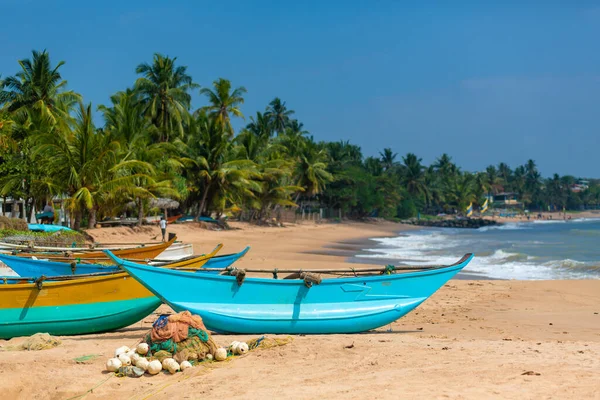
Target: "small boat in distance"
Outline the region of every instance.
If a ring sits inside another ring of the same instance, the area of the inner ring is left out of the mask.
[[[429,297],[470,262],[474,255],[467,254],[455,264],[443,266],[404,267],[419,270],[413,272],[397,273],[391,266],[384,269],[343,270],[347,274],[354,275],[337,278],[321,279],[318,271],[298,271],[290,270],[278,272],[293,272],[304,279],[272,279],[245,277],[246,272],[270,272],[262,270],[244,270],[227,269],[228,273],[237,276],[192,273],[184,271],[149,267],[120,259],[106,249],[106,254],[149,290],[178,312],[186,310],[200,315],[208,328],[217,332],[248,334],[318,334],[363,332],[389,324],[411,311]],[[323,270],[322,272],[341,274],[342,270]],[[277,275],[278,271],[272,271],[273,275]]]
[[[40,332],[46,332],[52,335],[74,335],[110,331],[131,325],[150,314],[161,304],[160,300],[142,286],[125,272],[93,276],[42,278],[24,278],[20,279],[13,277],[4,281],[0,280],[0,339],[31,335]]]

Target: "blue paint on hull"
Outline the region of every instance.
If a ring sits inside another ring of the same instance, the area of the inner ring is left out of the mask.
[[[153,268],[120,260],[107,252],[111,257],[144,286],[162,300],[178,311],[187,310],[200,315],[208,328],[221,332],[253,334],[266,333],[312,334],[361,332],[389,324],[411,311],[430,296],[470,262],[473,256],[469,255],[455,265],[416,272],[362,277],[324,279],[321,284],[307,288],[302,280],[280,280],[257,278],[246,278],[240,287],[234,277],[209,274],[197,274]]]

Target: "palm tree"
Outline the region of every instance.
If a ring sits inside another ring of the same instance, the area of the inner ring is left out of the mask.
[[[6,104],[6,110],[13,115],[15,119],[23,121],[29,117],[31,113],[35,113],[37,118],[50,121],[51,124],[66,124],[69,120],[69,113],[74,105],[81,99],[80,95],[66,89],[67,81],[63,80],[59,71],[60,67],[64,65],[64,61],[59,62],[54,68],[51,63],[49,54],[46,50],[40,52],[33,50],[31,59],[18,60],[21,70],[14,76],[10,76],[0,82],[0,105]]]
[[[437,159],[433,166],[436,172],[440,173],[443,177],[447,179],[450,175],[456,174],[457,170],[456,165],[452,162],[452,158],[446,153],[444,153]]]
[[[402,181],[405,186],[408,193],[415,197],[422,195],[427,195],[428,189],[425,184],[424,177],[424,168],[421,163],[422,159],[417,157],[414,153],[408,153],[403,159]]]
[[[72,131],[63,131],[43,133],[38,136],[38,143],[34,149],[34,153],[44,158],[48,174],[53,177],[53,186],[61,189],[69,196],[68,207],[73,214],[72,229],[79,229],[84,210],[91,210],[90,226],[95,225],[96,210],[98,205],[96,198],[100,187],[107,179],[110,169],[116,164],[116,153],[119,145],[115,142],[111,142],[107,135],[97,134],[92,121],[92,111],[91,106],[80,103],[75,124]]]
[[[104,130],[112,134],[125,150],[130,150],[137,149],[149,139],[155,132],[158,128],[153,125],[149,119],[144,117],[144,107],[139,98],[139,93],[128,88],[125,92],[118,92],[111,97],[112,107],[102,105],[97,108],[102,112],[105,122]]]
[[[256,112],[256,118],[250,116],[250,123],[246,127],[247,130],[257,137],[269,139],[273,135],[273,130],[268,117],[264,114],[260,112]]]
[[[299,155],[296,163],[295,178],[296,186],[302,187],[307,197],[312,197],[320,193],[324,190],[326,184],[333,180],[333,176],[327,170],[327,152],[309,139]],[[295,200],[297,201],[301,194],[299,191]]]
[[[271,123],[274,130],[279,134],[285,131],[288,126],[290,126],[290,116],[294,114],[294,110],[288,110],[285,102],[282,102],[280,98],[276,97],[269,104],[266,110],[265,114]]]
[[[229,134],[216,119],[208,118],[199,115],[191,126],[182,150],[183,155],[181,161],[185,167],[184,172],[190,186],[192,198],[199,201],[197,211],[198,216],[216,208],[223,210],[225,202],[231,201],[241,192],[248,196],[252,196],[252,189],[259,191],[260,189],[255,181],[259,174],[254,161],[247,159],[241,159],[237,158],[239,152],[234,147]]]
[[[210,116],[214,118],[217,123],[223,126],[225,131],[232,135],[234,133],[231,125],[230,116],[234,116],[244,118],[239,106],[245,102],[242,96],[248,91],[243,87],[239,87],[231,91],[231,82],[226,79],[220,78],[212,83],[214,90],[207,88],[200,89],[200,93],[208,97],[210,105],[203,108]]]
[[[499,177],[501,181],[502,186],[507,186],[511,183],[512,175],[512,170],[506,163],[502,162],[498,164],[498,169],[497,167]]]
[[[187,73],[187,67],[174,65],[177,59],[155,53],[152,64],[145,63],[139,64],[136,68],[136,74],[143,75],[136,80],[134,88],[140,95],[145,114],[159,130],[159,141],[168,141],[172,134],[176,132],[181,136],[183,135],[183,124],[188,118],[188,113],[191,102],[190,90],[199,87]]]
[[[384,148],[383,152],[379,153],[380,157],[380,161],[384,171],[389,171],[396,167],[397,166],[397,162],[395,160],[397,156],[397,153],[393,153],[393,151],[389,148]]]

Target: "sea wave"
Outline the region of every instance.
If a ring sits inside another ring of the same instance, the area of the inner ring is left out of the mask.
[[[485,232],[495,230],[518,230],[531,229],[531,227],[525,222],[522,222],[518,223],[505,223],[500,225],[496,225],[486,226],[479,228],[475,231],[480,232]]]
[[[567,258],[559,260],[546,261],[544,256],[536,256],[516,251],[505,247],[476,252],[475,257],[467,267],[464,272],[479,273],[491,278],[502,279],[531,280],[600,278],[600,262],[583,262]],[[475,246],[481,245],[481,240],[470,238],[475,241],[469,243],[464,235],[458,234],[445,234],[446,231],[430,231],[389,238],[376,239],[378,246],[364,250],[356,257],[363,258],[369,258],[397,260],[397,264],[426,265],[447,265],[456,262],[464,253]],[[539,245],[549,245],[548,242],[537,240],[529,242]],[[491,239],[510,246],[505,240],[499,241]]]

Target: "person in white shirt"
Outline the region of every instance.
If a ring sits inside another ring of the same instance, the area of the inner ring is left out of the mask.
[[[162,241],[165,242],[166,234],[167,222],[165,218],[161,216],[161,221],[160,219],[159,224],[161,229],[162,237]]]

